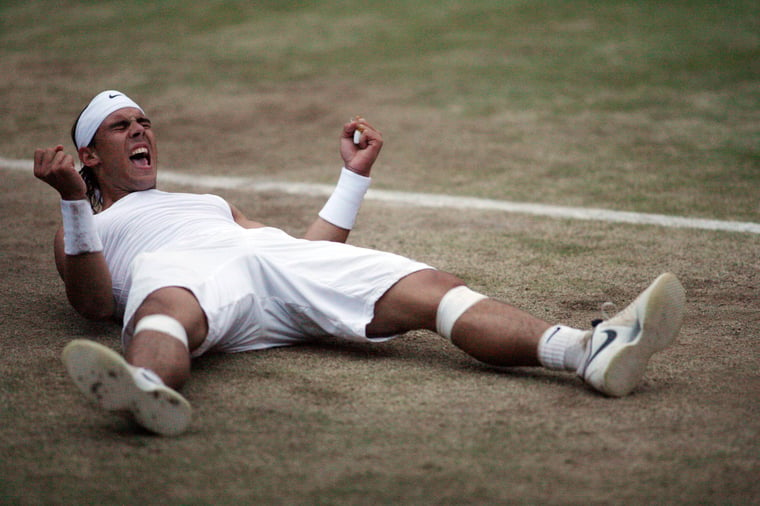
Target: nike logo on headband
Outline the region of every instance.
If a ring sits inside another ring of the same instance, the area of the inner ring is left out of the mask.
[[[109,99],[111,99],[115,98],[119,96],[122,96],[122,94],[110,94],[108,95]]]

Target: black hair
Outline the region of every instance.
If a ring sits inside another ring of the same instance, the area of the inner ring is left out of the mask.
[[[99,183],[93,169],[83,164],[83,165],[79,172],[86,185],[86,196],[94,212],[99,211],[102,207],[102,200]],[[82,114],[86,108],[85,106],[78,116],[71,129],[71,137],[75,147],[78,151],[76,136],[76,129]],[[95,145],[94,135],[87,147],[93,148]]]

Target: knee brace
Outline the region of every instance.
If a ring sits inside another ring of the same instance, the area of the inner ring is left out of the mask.
[[[182,324],[174,318],[163,314],[154,314],[141,318],[135,327],[134,335],[144,330],[150,330],[160,332],[175,338],[181,342],[189,349],[187,334]]]
[[[466,311],[473,305],[487,297],[468,288],[462,285],[449,290],[443,297],[438,305],[436,317],[436,325],[437,333],[442,336],[450,340],[453,327],[456,322],[462,315]]]

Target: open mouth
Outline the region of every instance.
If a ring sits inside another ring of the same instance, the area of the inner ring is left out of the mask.
[[[129,158],[136,166],[144,168],[151,166],[151,159],[149,151],[146,147],[140,147],[133,150]]]

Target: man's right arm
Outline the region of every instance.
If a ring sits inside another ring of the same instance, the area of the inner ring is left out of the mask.
[[[102,251],[75,252],[67,255],[64,237],[64,227],[61,227],[55,237],[54,248],[56,267],[64,282],[68,299],[71,304],[80,314],[89,319],[102,320],[111,318],[114,310],[114,302],[112,292],[111,276]],[[86,185],[75,168],[73,158],[63,152],[63,146],[53,148],[35,150],[34,175],[55,189],[60,194],[62,202],[81,203],[86,202]]]
[[[114,305],[110,272],[102,252],[93,252],[76,255],[67,255],[64,250],[63,227],[61,227],[55,236],[54,247],[56,267],[64,283],[68,300],[74,309],[84,317],[91,320],[107,320],[113,317]]]

